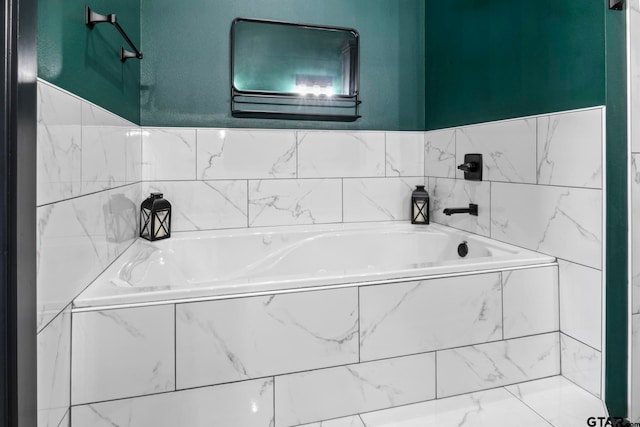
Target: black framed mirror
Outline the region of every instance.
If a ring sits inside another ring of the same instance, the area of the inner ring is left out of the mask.
[[[234,117],[270,118],[306,120],[353,121],[359,119],[359,33],[354,29],[243,18],[238,18],[233,21],[231,29],[231,112]]]

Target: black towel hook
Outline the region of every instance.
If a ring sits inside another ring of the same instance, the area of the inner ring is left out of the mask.
[[[143,58],[143,54],[136,47],[117,21],[117,16],[113,14],[104,15],[94,12],[87,4],[86,8],[85,19],[85,24],[92,30],[95,24],[104,23],[110,23],[116,28],[134,52],[130,52],[121,46],[120,59],[123,64],[127,59],[136,58],[141,60]]]

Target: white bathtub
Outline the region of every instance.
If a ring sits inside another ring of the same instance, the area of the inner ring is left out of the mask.
[[[337,224],[316,226],[284,227],[176,233],[169,239],[153,243],[139,239],[73,302],[77,311],[116,306],[155,304],[170,301],[192,301],[301,290],[324,289],[366,284],[376,284],[507,269],[554,263],[555,258],[448,227],[432,224],[427,227],[389,221],[389,223]],[[458,255],[457,248],[462,241],[468,241],[469,254],[463,258]]]

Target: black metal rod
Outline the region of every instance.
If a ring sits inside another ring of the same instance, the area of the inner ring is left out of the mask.
[[[85,24],[92,30],[95,24],[104,23],[110,23],[115,27],[134,52],[130,52],[121,47],[121,53],[120,57],[122,63],[128,59],[135,58],[142,60],[143,55],[135,45],[117,21],[117,16],[114,14],[104,15],[93,11],[87,4],[86,8],[85,19]]]

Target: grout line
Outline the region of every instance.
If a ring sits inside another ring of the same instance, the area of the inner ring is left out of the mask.
[[[60,420],[57,425],[57,427],[63,427],[62,424],[66,417],[69,416],[69,424],[67,425],[71,426],[71,407],[68,407],[64,414]]]
[[[360,420],[363,426],[366,427],[367,427],[366,423],[362,417],[362,414],[358,413],[360,414],[357,414],[357,416]]]
[[[434,368],[435,372],[434,381],[434,398],[437,399],[438,397],[438,353],[441,351],[435,351],[434,354]]]
[[[564,335],[585,346],[594,351],[599,352],[597,353],[602,353],[602,351],[597,349],[590,345],[585,343],[584,342],[565,332],[561,330],[559,332],[563,335]]]
[[[135,182],[127,183],[109,188],[91,192],[84,194],[79,195],[42,204],[35,207],[40,208],[49,206],[77,199],[84,197],[95,195],[111,191],[124,188],[129,186],[133,186],[142,183],[142,181],[137,181]]]
[[[272,378],[272,393],[273,409],[272,424],[269,426],[275,426],[276,418],[276,384],[275,386],[276,377],[274,376],[270,378]]]

